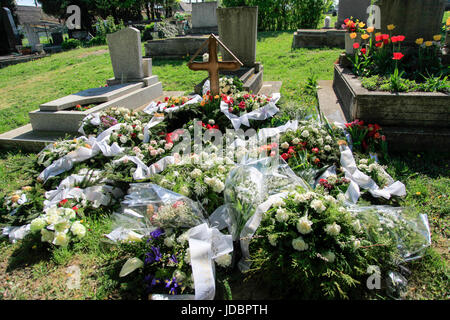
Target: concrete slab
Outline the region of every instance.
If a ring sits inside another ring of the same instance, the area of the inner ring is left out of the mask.
[[[119,97],[138,90],[138,89],[142,88],[142,84],[136,83],[130,84],[131,83],[119,84],[106,87],[92,88],[54,100],[50,102],[40,105],[40,111],[58,111],[68,109],[78,105],[82,105],[102,103],[110,101],[119,98]]]
[[[319,88],[318,92],[319,110],[323,113],[330,123],[337,122],[342,123],[346,123],[348,122],[342,109],[338,99],[333,89],[333,80],[319,80],[318,82]]]
[[[275,93],[280,93],[282,85],[282,82],[280,81],[264,81],[260,90],[258,93],[259,94],[263,94],[267,96],[270,96]]]

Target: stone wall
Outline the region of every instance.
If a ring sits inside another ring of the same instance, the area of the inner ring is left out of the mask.
[[[203,2],[201,3],[192,3],[192,28],[202,28],[217,27],[217,19],[216,10],[218,6],[218,2]]]
[[[367,8],[371,5],[371,0],[339,0],[338,16],[338,20],[336,24],[336,29],[340,29],[346,18],[354,17],[352,18],[357,19],[366,23],[369,16],[367,12]]]

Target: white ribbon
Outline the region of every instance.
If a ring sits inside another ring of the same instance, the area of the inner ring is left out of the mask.
[[[279,110],[276,104],[281,97],[279,93],[275,93],[267,104],[262,107],[248,113],[238,116],[229,112],[229,106],[226,102],[222,100],[220,105],[220,109],[231,122],[235,130],[239,129],[241,125],[246,125],[244,126],[250,127],[249,120],[255,120],[262,121],[274,116]]]
[[[10,226],[3,228],[2,233],[3,234],[0,235],[9,237],[9,241],[12,243],[18,242],[16,241],[21,240],[30,232],[30,224],[26,224],[28,225],[19,226],[21,227]]]
[[[150,177],[163,171],[170,165],[174,164],[178,162],[178,158],[174,156],[167,156],[154,163],[148,167],[142,160],[135,156],[130,156],[126,155],[121,158],[112,162],[114,164],[126,161],[130,161],[134,163],[137,167],[133,175],[133,180],[142,180],[150,178]]]
[[[349,147],[345,145],[340,146],[341,155],[340,162],[345,173],[345,177],[351,181],[348,189],[346,193],[346,197],[355,204],[360,196],[360,187],[369,191],[371,195],[378,198],[382,197],[388,200],[394,195],[401,197],[406,195],[406,188],[404,184],[398,181],[392,183],[388,186],[381,189],[379,187],[371,178],[358,169],[352,153]]]
[[[170,113],[175,112],[183,108],[188,105],[199,103],[202,101],[202,97],[199,95],[195,95],[191,98],[185,103],[179,106],[176,106],[172,108],[171,107],[167,107],[169,103],[163,102],[158,104],[157,102],[153,101],[146,107],[144,108],[143,112],[148,114],[152,114],[156,112],[161,112]]]

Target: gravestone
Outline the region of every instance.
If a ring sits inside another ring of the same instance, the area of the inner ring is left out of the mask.
[[[107,40],[115,78],[115,80],[125,82],[138,80],[144,78],[144,72],[142,62],[142,57],[141,36],[139,30],[131,27],[127,27],[117,32],[107,35]]]
[[[217,8],[217,17],[220,40],[227,46],[246,67],[254,67],[256,60],[257,26],[258,18],[258,7],[231,7],[227,8]],[[232,58],[228,53],[223,50],[222,51],[223,60],[231,60]]]
[[[28,24],[23,24],[24,29],[29,43],[29,46],[31,46],[33,52],[39,51],[40,38],[38,33],[37,33],[33,27]]]
[[[442,22],[446,0],[386,0],[382,0],[378,4],[381,10],[381,30],[385,33],[389,33],[386,26],[393,23],[396,27],[393,34],[400,34],[406,36],[405,44],[414,44],[417,38],[422,38],[426,41],[433,41],[433,36],[441,33]]]
[[[11,12],[8,8],[0,8],[0,55],[8,54],[16,50],[16,46],[21,44],[20,38],[13,19]]]
[[[331,28],[331,18],[328,16],[326,16],[324,20],[324,28],[327,29]]]
[[[216,9],[218,8],[218,4],[215,0],[214,2],[210,2],[192,3],[192,28],[197,29],[204,28],[217,27],[217,20]]]
[[[339,0],[338,19],[335,26],[337,29],[341,29],[345,19],[352,17],[361,21],[366,22],[369,16],[367,12],[367,8],[371,5],[371,0]]]

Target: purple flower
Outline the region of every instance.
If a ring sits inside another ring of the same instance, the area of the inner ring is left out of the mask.
[[[167,279],[165,280],[166,284],[165,288],[170,288],[169,293],[171,295],[175,295],[178,293],[178,289],[182,284],[181,282],[177,282],[176,278],[174,276],[171,280]]]
[[[161,283],[161,281],[150,274],[150,275],[145,276],[144,281],[145,285],[146,283],[146,288],[147,292],[151,292],[153,288]]]
[[[172,255],[169,259],[169,261],[175,264],[178,264],[178,261],[175,255]]]
[[[151,248],[152,252],[149,252],[145,254],[146,257],[144,261],[146,265],[147,264],[151,264],[155,262],[160,261],[162,257],[160,252],[159,248],[152,246]]]
[[[157,229],[150,233],[150,235],[153,239],[157,239],[159,237],[163,234],[164,234],[164,231],[163,230],[158,228],[159,229]]]

